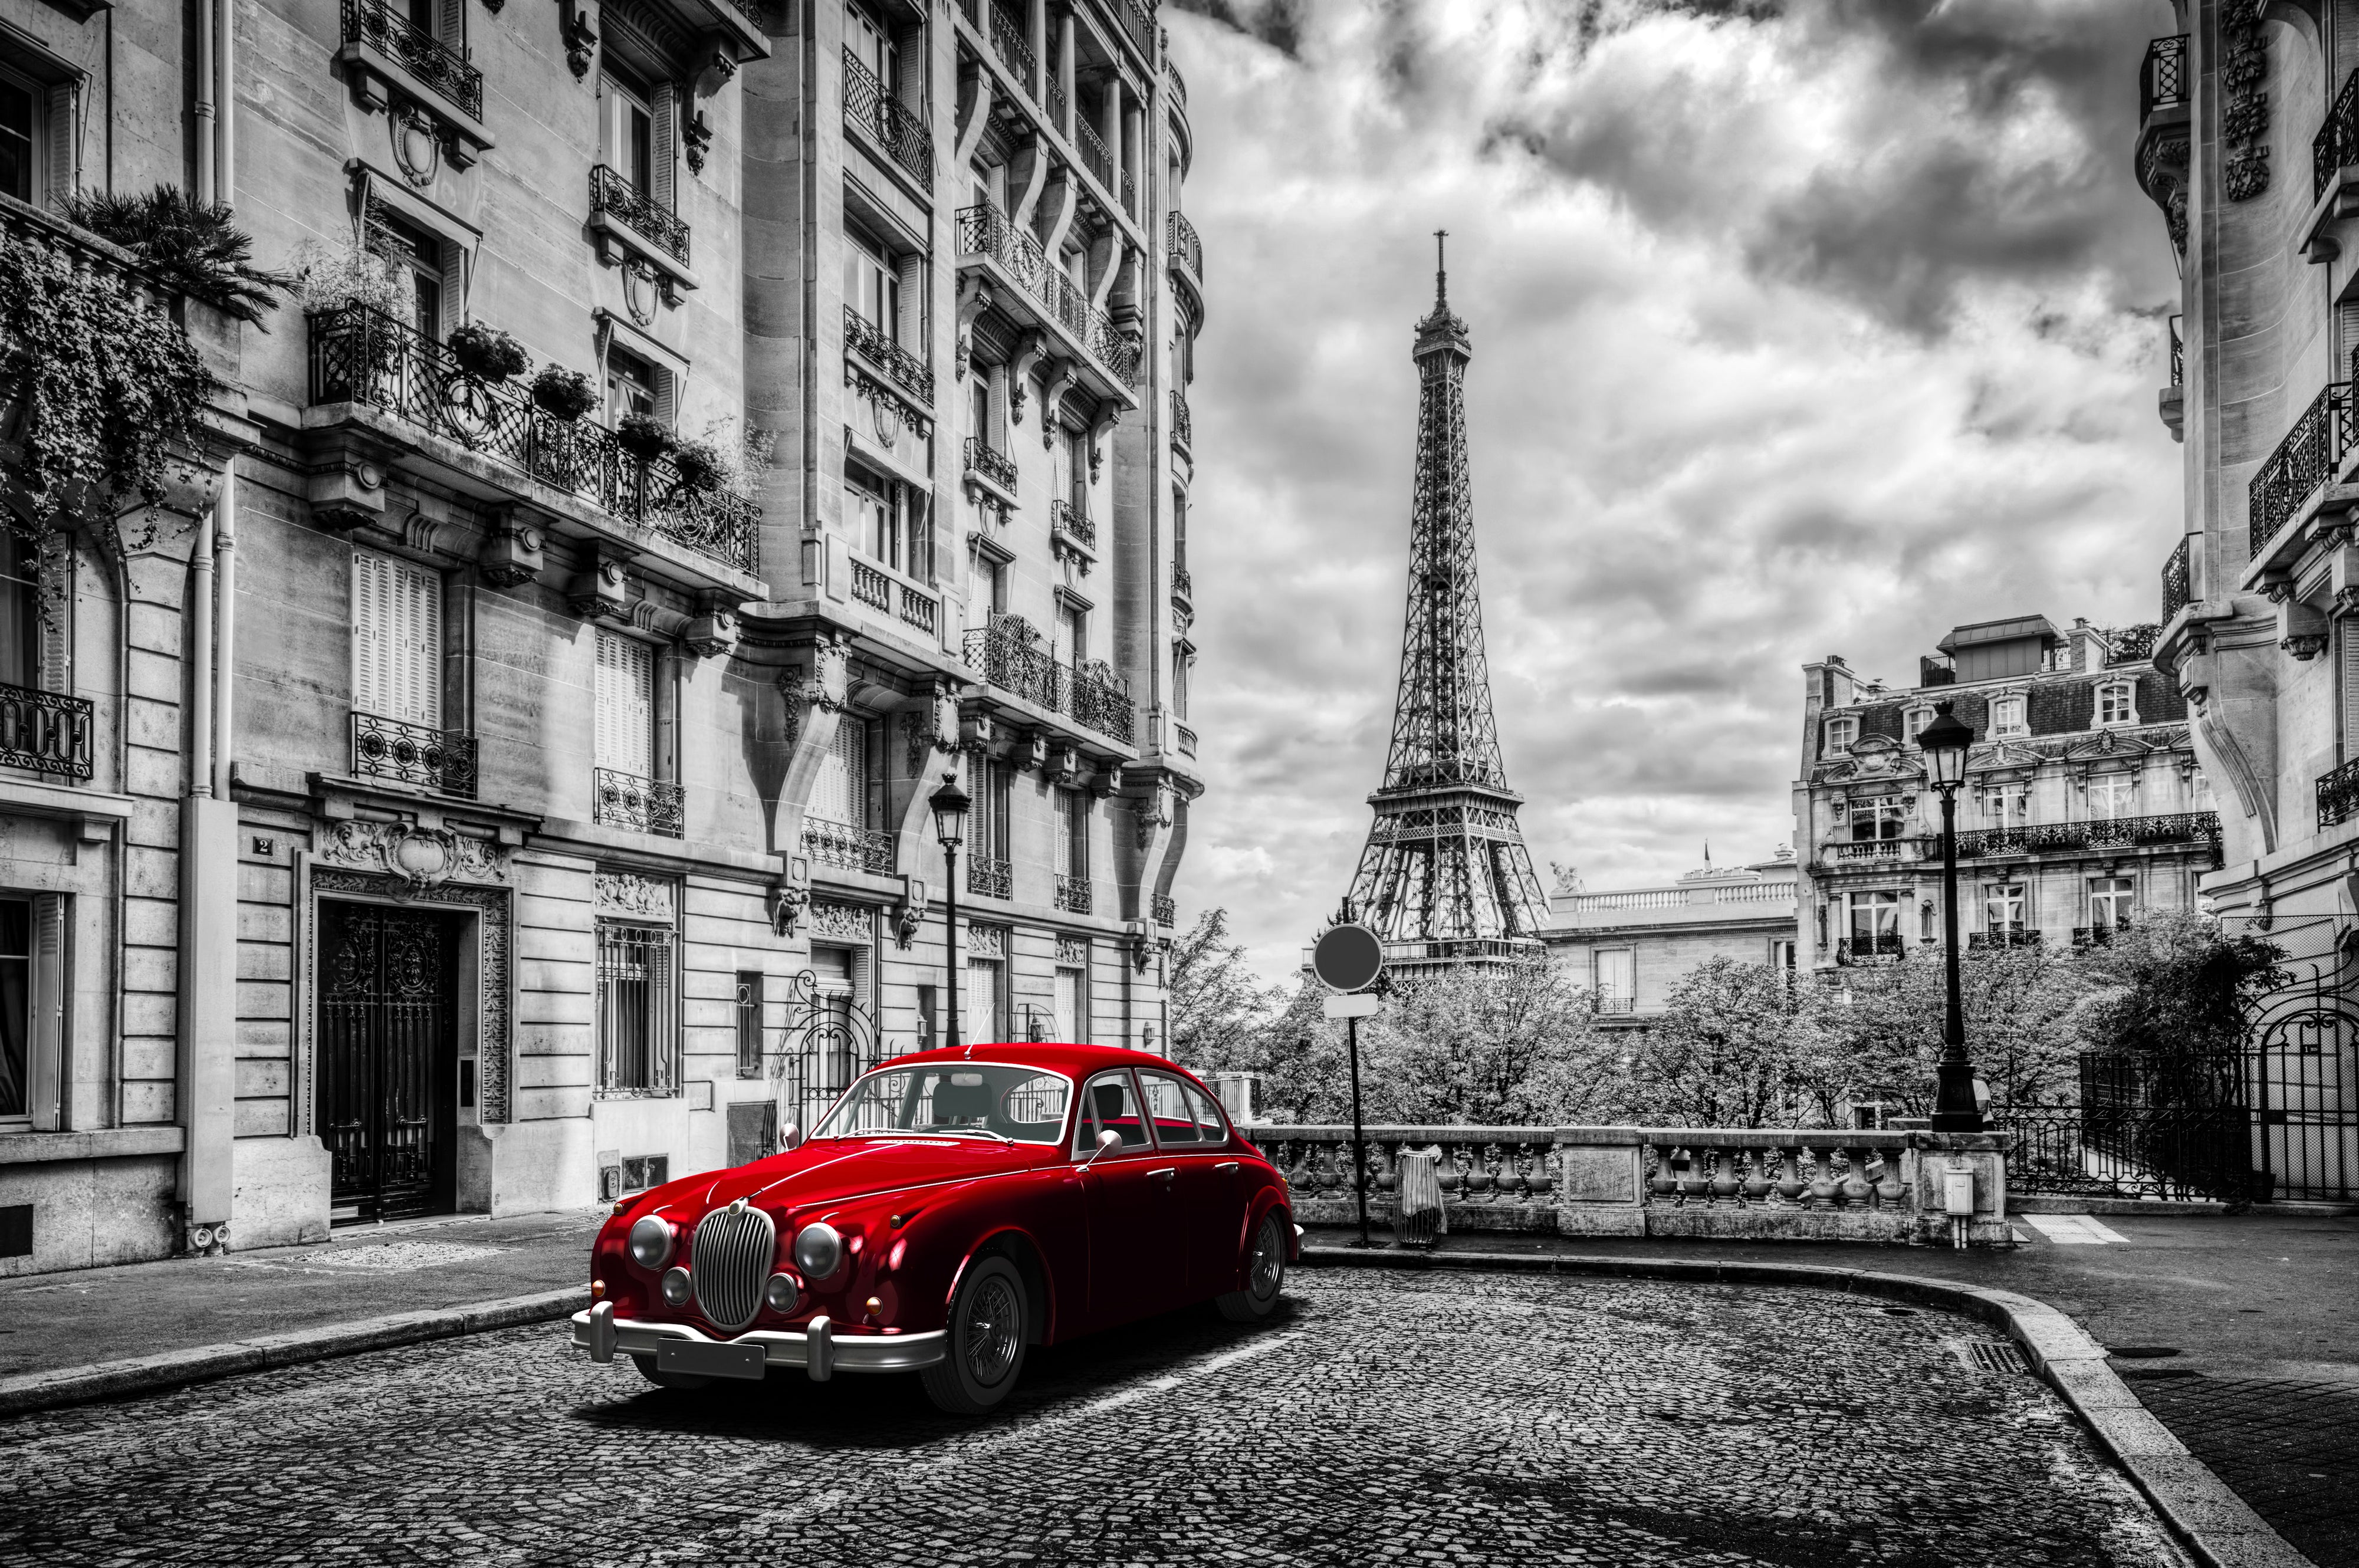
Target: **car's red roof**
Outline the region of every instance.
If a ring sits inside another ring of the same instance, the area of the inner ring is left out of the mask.
[[[1141,1051],[1092,1043],[1029,1042],[979,1042],[973,1045],[938,1049],[893,1058],[879,1065],[887,1067],[929,1062],[976,1060],[1039,1067],[1081,1077],[1105,1068],[1125,1066],[1176,1068],[1168,1059]]]

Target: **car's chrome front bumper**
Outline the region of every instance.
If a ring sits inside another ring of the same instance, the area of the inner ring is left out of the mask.
[[[827,1317],[814,1318],[806,1330],[752,1331],[727,1340],[717,1340],[687,1324],[615,1318],[612,1302],[602,1302],[571,1318],[572,1345],[586,1350],[593,1361],[611,1362],[617,1353],[637,1356],[655,1356],[665,1341],[762,1347],[766,1366],[804,1368],[813,1380],[827,1380],[834,1372],[892,1373],[919,1370],[944,1360],[946,1332],[886,1335],[869,1334],[838,1336]]]

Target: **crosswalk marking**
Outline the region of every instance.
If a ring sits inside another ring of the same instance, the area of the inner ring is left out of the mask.
[[[2105,1225],[2093,1216],[2082,1214],[2027,1214],[2022,1217],[2056,1245],[2127,1244],[2127,1238]]]

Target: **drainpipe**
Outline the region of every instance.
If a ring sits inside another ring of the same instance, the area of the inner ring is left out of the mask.
[[[214,546],[218,561],[213,587],[216,596],[213,720],[215,738],[212,795],[226,803],[230,797],[230,768],[234,750],[233,702],[236,581],[235,532],[237,504],[237,463],[234,454],[225,463],[223,483],[215,510]],[[206,0],[207,5],[219,7],[215,52],[216,158],[214,183],[218,200],[226,205],[236,201],[234,153],[234,0]],[[223,911],[234,922],[234,908]]]

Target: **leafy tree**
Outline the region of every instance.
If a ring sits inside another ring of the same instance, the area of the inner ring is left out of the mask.
[[[1715,957],[1689,973],[1671,992],[1663,1018],[1647,1031],[1631,1067],[1632,1087],[1637,1108],[1647,1119],[1673,1127],[1758,1127],[1790,1118],[1800,1078],[1798,1061],[1809,1035],[1796,987],[1784,970]]]
[[[1174,942],[1168,971],[1170,1008],[1169,1052],[1173,1059],[1197,1068],[1252,1069],[1280,994],[1259,985],[1246,966],[1245,947],[1231,942],[1225,908],[1202,911],[1186,934]]]
[[[1843,1076],[1843,1098],[1854,1104],[1873,1099],[1897,1105],[1907,1116],[1929,1115],[1933,1105],[1947,1010],[1946,970],[1941,950],[1928,946],[1913,950],[1898,963],[1843,970],[1811,996],[1812,1027],[1823,1041],[1815,1058],[1823,1070]],[[2065,1094],[2076,1081],[2079,1027],[2075,1015],[2090,987],[2079,956],[2035,943],[1969,952],[1961,958],[1961,1002],[1967,1041],[1976,1076],[1989,1085],[1994,1111]],[[1828,1080],[1813,1083],[1813,1094],[1834,1120]]]
[[[2158,1104],[2202,1104],[2233,1066],[2245,1041],[2254,1007],[2271,988],[2283,983],[2284,950],[2254,935],[2228,936],[2209,916],[2182,912],[2156,912],[2122,932],[2086,959],[2093,981],[2103,988],[2093,996],[2082,1020],[2082,1041],[2091,1051],[2128,1058],[2147,1099]]]

